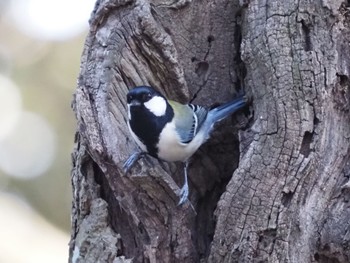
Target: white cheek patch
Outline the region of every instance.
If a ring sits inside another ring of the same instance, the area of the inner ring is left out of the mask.
[[[166,106],[166,102],[163,97],[158,96],[154,96],[154,97],[145,103],[144,104],[147,109],[153,113],[156,117],[164,116],[166,112],[167,104]]]

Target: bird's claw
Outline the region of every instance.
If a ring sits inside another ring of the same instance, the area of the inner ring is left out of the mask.
[[[143,152],[137,152],[135,153],[134,153],[127,159],[123,165],[123,170],[125,174],[129,172],[129,171],[134,165],[144,154]]]
[[[188,200],[189,190],[188,185],[186,182],[182,188],[181,187],[180,194],[180,199],[178,205],[179,206],[186,202]]]
[[[187,175],[188,164],[189,164],[187,160],[184,165],[184,184],[180,191],[180,199],[178,205],[179,206],[183,204],[184,202],[188,200],[189,190]]]
[[[188,197],[189,193],[189,189],[187,181],[181,189],[180,192],[180,199],[178,205],[179,206],[183,205],[186,201],[189,201]],[[189,204],[195,214],[197,214],[197,213],[191,202],[189,202]]]

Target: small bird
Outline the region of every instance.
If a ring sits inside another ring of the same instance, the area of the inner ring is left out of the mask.
[[[231,101],[209,110],[201,106],[190,104],[181,104],[172,100],[168,100],[160,93],[153,88],[148,86],[139,86],[130,90],[127,95],[128,119],[128,127],[132,136],[142,151],[132,154],[124,164],[123,167],[126,173],[142,155],[147,154],[164,161],[171,162],[180,161],[184,163],[184,184],[180,192],[180,197],[179,206],[187,200],[189,192],[187,174],[189,159],[204,142],[208,139],[214,124],[223,119],[246,105],[246,96],[240,96]]]

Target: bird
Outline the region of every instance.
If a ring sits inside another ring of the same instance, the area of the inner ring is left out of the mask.
[[[180,191],[180,199],[178,205],[183,204],[188,198],[189,193],[188,180],[188,167],[190,158],[197,150],[200,146],[208,140],[215,123],[216,123],[232,114],[246,105],[247,101],[245,95],[240,95],[231,101],[210,109],[205,107],[193,104],[182,104],[173,100],[169,100],[153,87],[147,86],[138,86],[133,88],[128,92],[126,97],[127,103],[127,123],[130,133],[137,145],[141,148],[141,152],[135,152],[127,159],[123,166],[124,172],[127,173],[132,167],[143,155],[147,154],[166,162],[177,162],[179,161],[184,163],[184,183]]]

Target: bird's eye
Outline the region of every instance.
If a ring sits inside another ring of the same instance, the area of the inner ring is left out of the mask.
[[[143,97],[143,101],[145,101],[145,102],[151,99],[152,98],[152,94],[150,93],[145,93],[144,95],[143,93],[142,99]]]

